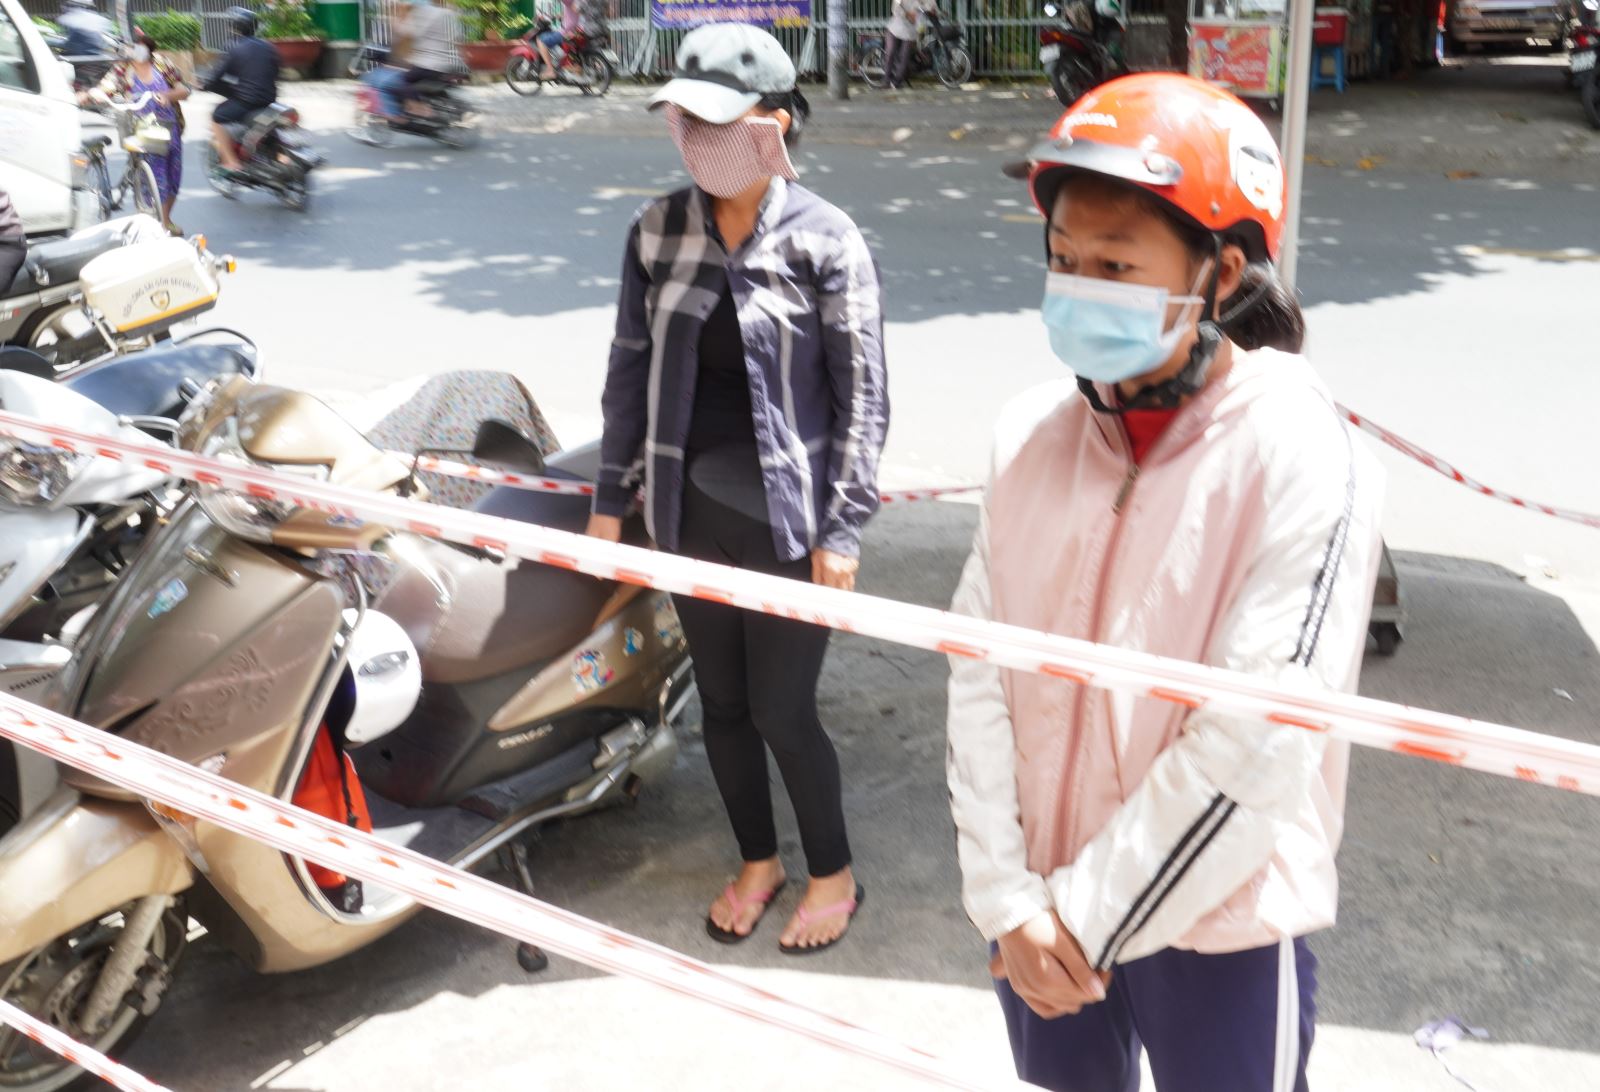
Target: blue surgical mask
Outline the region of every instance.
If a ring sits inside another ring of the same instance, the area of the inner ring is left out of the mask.
[[[1078,377],[1105,384],[1119,383],[1153,371],[1165,362],[1195,323],[1195,318],[1185,317],[1170,329],[1165,327],[1168,304],[1204,305],[1204,297],[1193,295],[1172,297],[1167,289],[1067,274],[1049,273],[1041,312],[1055,353]],[[1207,275],[1209,264],[1200,277]]]

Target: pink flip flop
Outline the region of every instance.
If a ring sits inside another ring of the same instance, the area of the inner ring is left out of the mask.
[[[858,883],[854,897],[816,911],[808,911],[802,906],[797,911],[797,919],[803,928],[816,921],[841,914],[846,914],[851,921],[865,900],[865,888]],[[827,943],[811,946],[791,946],[780,943],[779,948],[784,954],[800,956],[817,954],[834,946],[848,935],[849,929],[848,924],[846,931]]]
[[[746,908],[752,904],[767,905],[788,885],[786,880],[772,889],[743,898],[738,895],[733,884],[729,884],[723,894],[733,909],[735,919],[741,918]],[[708,913],[706,920],[706,931],[712,939],[724,944],[731,945],[741,943],[749,939],[765,916],[764,912],[753,925],[749,934],[740,934],[731,930],[726,930],[717,925]]]

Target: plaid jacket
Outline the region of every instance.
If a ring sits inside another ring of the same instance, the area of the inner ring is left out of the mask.
[[[854,557],[865,523],[878,506],[877,468],[889,421],[877,271],[864,239],[846,215],[803,187],[774,178],[751,238],[730,255],[720,239],[706,194],[693,187],[655,200],[635,217],[626,248],[616,329],[602,403],[605,424],[595,512],[622,515],[642,476],[649,533],[664,548],[677,549],[685,474],[684,449],[693,413],[700,333],[726,287],[733,291],[746,355],[756,436],[777,555],[795,561],[819,547]]]

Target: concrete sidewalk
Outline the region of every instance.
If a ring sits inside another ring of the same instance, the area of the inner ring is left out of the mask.
[[[1312,95],[1307,148],[1312,164],[1350,169],[1583,182],[1600,177],[1600,132],[1587,127],[1576,93],[1565,88],[1563,56],[1470,58],[1419,74],[1409,81],[1353,82],[1345,95],[1323,90]],[[883,92],[855,84],[848,102],[831,101],[820,86],[807,86],[815,112],[806,140],[829,144],[983,149],[995,154],[1026,149],[1061,115],[1061,107],[1044,83],[981,83],[955,91],[922,84],[905,91]],[[599,100],[564,87],[522,100],[502,84],[471,88],[490,132],[666,138],[663,126],[644,109],[655,87],[623,80]],[[286,85],[285,98],[303,105],[310,125],[342,126],[348,122],[352,89],[347,81]],[[1277,133],[1281,120],[1268,112],[1268,124]]]

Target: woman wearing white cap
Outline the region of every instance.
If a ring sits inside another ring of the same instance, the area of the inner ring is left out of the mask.
[[[678,74],[650,104],[661,109],[695,185],[652,202],[637,214],[628,239],[616,332],[604,394],[603,463],[589,533],[616,542],[635,487],[644,485],[646,525],[660,547],[694,557],[846,589],[853,588],[862,530],[878,503],[876,472],[888,420],[878,279],[861,233],[844,213],[798,185],[788,152],[809,112],[791,60],[770,33],[740,23],[705,26],[687,35],[678,49]],[[725,944],[746,940],[786,881],[773,820],[766,755],[772,749],[796,814],[811,883],[779,939],[783,952],[819,952],[841,939],[865,894],[852,873],[838,758],[817,716],[816,687],[830,635],[825,628],[680,596],[677,604],[695,663],[703,706],[705,749],[742,853],[743,868],[709,909],[707,932]]]

